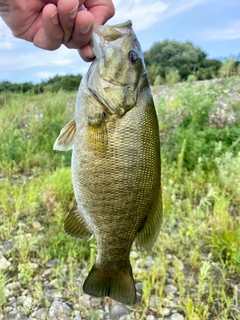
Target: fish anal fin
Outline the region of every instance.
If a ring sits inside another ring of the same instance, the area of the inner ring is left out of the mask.
[[[132,271],[129,261],[127,267],[123,270],[108,270],[102,269],[98,267],[94,264],[87,278],[84,283],[83,288],[84,293],[97,297],[103,297],[108,296],[113,299],[121,303],[129,305],[134,305],[136,302],[136,292],[134,280],[132,275]]]
[[[68,151],[72,149],[76,132],[76,124],[75,119],[72,119],[68,124],[64,126],[65,127],[61,130],[60,134],[56,140],[53,147],[54,150],[63,151]]]
[[[138,249],[141,249],[150,250],[154,244],[158,236],[161,227],[162,219],[162,203],[161,188],[159,188],[159,192],[157,192],[156,199],[156,200],[151,210],[143,227],[137,234],[136,239],[136,244]]]
[[[66,234],[70,236],[75,238],[79,238],[83,240],[90,240],[93,236],[92,232],[90,231],[82,217],[78,210],[77,204],[76,201],[75,201],[73,206],[64,222],[64,230]]]

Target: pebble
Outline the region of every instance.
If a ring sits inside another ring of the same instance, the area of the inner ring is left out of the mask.
[[[55,300],[51,305],[49,310],[48,317],[49,319],[53,319],[54,320],[56,319],[67,320],[72,318],[66,314],[71,314],[73,311],[67,304],[61,301],[59,301]]]
[[[148,307],[153,310],[157,310],[159,309],[161,305],[161,301],[159,297],[155,295],[152,295],[149,300],[149,304]]]
[[[47,290],[45,293],[44,297],[50,302],[54,300],[55,298],[55,300],[63,298],[62,297],[62,293],[60,291],[54,290]]]
[[[146,320],[155,320],[155,317],[152,315],[148,315],[146,318]]]
[[[8,268],[11,264],[2,254],[0,251],[0,270],[4,270]]]
[[[13,246],[11,241],[6,240],[6,241],[3,242],[3,253],[7,255],[11,253],[12,251]]]
[[[48,268],[55,267],[59,265],[59,259],[52,259],[54,260],[50,260],[46,263],[46,267]]]
[[[169,318],[172,320],[184,320],[184,318],[181,314],[177,313],[175,313]]]
[[[33,300],[31,296],[27,296],[27,298],[26,296],[23,302],[23,305],[24,309],[29,310],[30,310],[31,306],[32,306]]]
[[[170,284],[168,285],[166,285],[164,289],[164,291],[167,295],[168,296],[173,295],[177,292],[177,288],[174,286]]]
[[[117,303],[111,308],[110,313],[111,319],[116,319],[122,316],[127,315],[132,312],[131,311],[127,306],[126,306],[122,304],[118,303]]]
[[[43,307],[37,310],[38,311],[33,312],[31,316],[39,320],[45,320],[47,319],[47,315],[48,311],[47,308]]]
[[[33,228],[36,229],[41,229],[42,227],[41,223],[37,221],[34,221],[33,224]]]
[[[162,315],[165,316],[169,316],[171,312],[172,311],[168,308],[164,307],[162,310]]]

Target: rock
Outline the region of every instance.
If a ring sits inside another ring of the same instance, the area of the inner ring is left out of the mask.
[[[42,227],[41,223],[37,221],[34,221],[32,226],[33,226],[34,229],[41,229]]]
[[[161,304],[160,298],[158,296],[154,295],[152,295],[149,300],[149,304],[148,307],[153,310],[158,310],[160,308]]]
[[[173,295],[177,292],[177,287],[174,286],[170,284],[168,285],[166,285],[164,289],[164,292],[168,295],[166,296]]]
[[[6,241],[3,242],[3,253],[7,255],[11,253],[12,251],[13,246],[11,241],[6,240]]]
[[[26,296],[23,302],[23,305],[24,309],[29,310],[31,309],[33,301],[31,296]]]
[[[7,320],[28,320],[28,317],[24,314],[18,314],[15,312],[12,312],[8,313],[6,317],[2,319]]]
[[[81,305],[85,307],[86,308],[90,309],[91,307],[91,297],[89,295],[85,294],[84,294],[80,297],[80,301]]]
[[[52,259],[54,260],[50,260],[46,263],[46,267],[48,268],[55,267],[59,265],[59,259]]]
[[[152,315],[148,315],[146,318],[146,320],[155,320],[155,317]]]
[[[50,319],[57,320],[55,319],[64,320],[69,320],[71,319],[70,315],[73,311],[67,304],[61,301],[58,301],[56,300],[51,304],[48,315],[48,319]]]
[[[136,259],[140,256],[139,255],[137,251],[131,251],[130,256],[131,258]]]
[[[117,303],[111,308],[110,313],[111,319],[117,319],[122,316],[127,315],[132,312],[131,311],[129,308],[122,304],[118,303]]]
[[[39,320],[45,320],[47,319],[47,315],[48,311],[47,308],[44,307],[37,310],[38,311],[33,312],[31,316]]]
[[[75,309],[74,314],[73,320],[81,320],[82,319],[81,316],[80,311],[76,310]]]
[[[172,320],[184,320],[184,318],[181,314],[177,313],[175,313],[169,318]]]
[[[149,256],[147,256],[145,260],[145,263],[144,263],[146,267],[150,268],[151,267],[153,266],[154,262],[154,261],[153,257]]]
[[[42,276],[43,278],[48,276],[52,273],[52,269],[48,268],[50,269],[47,269],[43,272]]]
[[[172,311],[168,308],[164,307],[162,310],[162,315],[165,316],[169,316],[171,312]]]
[[[55,299],[55,300],[63,298],[62,297],[62,293],[60,291],[54,290],[47,290],[45,293],[44,297],[46,297],[44,298],[51,302]]]
[[[141,295],[143,291],[143,286],[141,282],[137,282],[135,286],[136,288],[137,293],[139,293]]]
[[[0,251],[0,270],[4,270],[8,268],[11,264],[2,254]]]

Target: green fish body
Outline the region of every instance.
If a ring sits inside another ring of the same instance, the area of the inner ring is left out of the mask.
[[[104,26],[96,25],[93,32],[92,45],[96,57],[86,75],[82,80],[77,99],[74,119],[64,127],[54,145],[55,150],[66,151],[72,149],[72,179],[76,200],[64,224],[64,230],[71,236],[87,240],[95,236],[98,248],[96,260],[83,286],[84,292],[97,297],[108,296],[122,303],[133,305],[136,301],[136,293],[129,256],[134,239],[138,248],[150,249],[156,240],[160,229],[162,217],[162,207],[160,178],[160,146],[158,126],[158,122],[144,64],[143,56],[140,45],[132,29],[131,20],[125,23],[113,26]]]

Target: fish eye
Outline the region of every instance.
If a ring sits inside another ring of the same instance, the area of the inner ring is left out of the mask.
[[[130,50],[128,54],[128,58],[130,62],[135,63],[137,62],[139,58],[138,53],[134,50]]]

